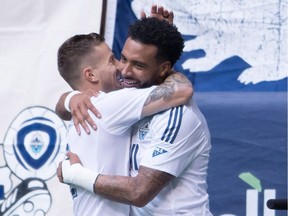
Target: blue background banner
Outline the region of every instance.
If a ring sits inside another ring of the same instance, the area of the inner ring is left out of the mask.
[[[259,180],[261,185],[262,190],[258,192],[258,201],[254,200],[253,205],[258,207],[259,215],[263,215],[264,207],[264,191],[270,189],[275,190],[276,194],[274,198],[287,198],[287,192],[287,96],[286,92],[252,92],[248,93],[244,92],[224,92],[210,93],[196,92],[195,97],[208,122],[212,137],[212,147],[211,156],[208,173],[208,185],[210,197],[210,207],[214,215],[231,214],[240,216],[245,215],[257,216],[257,214],[245,214],[247,206],[247,201],[246,194],[248,189],[255,189],[239,177],[240,174],[249,172]],[[277,215],[287,215],[287,211],[276,211]],[[274,215],[270,213],[265,215]]]
[[[200,42],[204,44],[194,44],[195,48],[191,50],[184,49],[182,56],[175,66],[175,69],[182,72],[188,76],[194,85],[196,91],[287,91],[287,77],[288,73],[287,60],[285,62],[285,55],[287,58],[287,39],[284,35],[287,34],[287,22],[284,17],[288,15],[283,13],[287,8],[287,2],[283,1],[275,1],[269,5],[276,7],[285,7],[284,11],[278,11],[280,19],[278,22],[273,20],[269,23],[252,20],[248,17],[242,20],[230,20],[225,21],[230,23],[232,31],[227,28],[226,37],[223,29],[208,25],[206,31],[210,31],[214,33],[206,36],[205,41],[195,39],[203,37],[203,35],[194,35],[182,34],[187,46],[195,40],[196,43]],[[167,8],[172,10],[175,4],[169,0],[155,1],[142,1],[142,2],[127,0],[118,0],[115,27],[113,46],[113,50],[116,56],[120,57],[121,50],[127,36],[127,30],[130,24],[136,20],[140,11],[133,11],[130,4],[137,3],[143,9],[148,8],[146,13],[149,14],[152,3],[157,2]],[[262,53],[256,50],[255,52],[250,54],[256,61],[254,66],[251,57],[245,60],[246,53],[251,50],[244,50],[255,43],[254,38],[254,34],[258,34],[259,39],[267,37],[275,41],[274,51],[269,47],[263,46],[267,41],[263,40],[259,45],[258,49],[264,49]],[[175,5],[176,11],[173,10],[175,15],[174,23],[182,33],[182,29],[191,29],[204,28],[198,24],[193,25],[193,21],[186,23],[181,22],[181,17],[177,19],[177,14],[183,13],[183,8],[178,9]],[[218,55],[225,51],[213,51],[224,46],[228,49],[231,48],[231,55],[225,55],[217,62],[213,66],[207,65]],[[246,41],[238,41],[237,35],[242,31],[253,34],[249,40],[249,35],[245,35]],[[265,9],[267,5],[264,1],[259,1],[258,8],[264,8],[259,11],[259,17],[263,18]],[[245,31],[240,28],[252,28],[248,24],[238,27],[239,23],[245,23],[254,22],[253,31]],[[269,29],[275,21],[275,29],[279,34],[271,34]],[[198,18],[193,16],[194,11],[193,6],[187,4],[187,8],[191,8],[192,14],[190,17],[191,20]],[[211,0],[211,13],[208,15],[212,23],[213,11]],[[235,40],[227,38],[230,34],[234,34]],[[243,50],[233,54],[235,47]],[[251,8],[256,14],[255,6],[251,3]],[[227,9],[223,6],[222,11],[229,10],[229,6]],[[246,10],[239,11],[239,13],[245,14]],[[184,7],[187,1],[182,1]],[[214,16],[219,16],[215,11]],[[237,26],[236,31],[232,26]],[[283,38],[278,36],[283,33]],[[202,66],[197,67],[200,62]],[[236,4],[237,1],[230,1]],[[235,11],[231,11],[232,16]],[[267,31],[260,30],[266,28]],[[195,67],[195,71],[190,69]],[[216,55],[209,56],[211,53]],[[225,44],[220,47],[219,44]],[[243,56],[239,55],[244,52]],[[247,3],[248,8],[250,3]],[[200,48],[207,47],[207,49]]]
[[[271,1],[268,5],[263,1],[228,1],[226,6],[220,7],[218,12],[214,1],[209,1],[201,5],[206,8],[202,15],[196,6],[188,1],[175,2],[167,0],[153,1],[174,11],[176,25],[183,34],[185,45],[189,46],[194,41],[195,49],[185,50],[181,58],[177,63],[175,69],[187,75],[193,84],[195,89],[194,97],[207,119],[212,135],[212,149],[207,181],[209,189],[211,210],[214,215],[224,215],[253,216],[262,215],[266,216],[281,215],[287,215],[287,211],[275,211],[267,208],[266,203],[268,199],[287,198],[287,59],[287,39],[271,33],[269,29],[273,22],[278,32],[287,33],[287,21],[283,21],[288,16],[282,13],[287,10],[287,1]],[[150,0],[142,1],[118,0],[113,46],[113,51],[118,58],[127,36],[128,26],[137,19],[137,8],[143,7],[148,13],[152,4]],[[274,12],[276,7],[281,8],[274,20],[254,19],[264,16],[267,10]],[[216,18],[220,23],[221,11],[223,12],[222,17],[230,26],[219,31],[217,27]],[[205,31],[196,30],[206,27],[200,23],[205,19],[207,26],[206,32],[212,31],[204,40],[198,40],[203,36]],[[266,45],[265,37],[270,38],[278,45],[272,49]],[[256,43],[255,38],[264,39],[258,45],[259,50],[247,49]],[[223,52],[232,54],[217,57],[223,48]],[[191,33],[182,26],[187,23],[186,29],[194,29]],[[237,12],[233,6],[239,3]],[[239,28],[247,28],[248,30],[242,29],[241,36]],[[214,61],[214,65],[208,65],[210,61]],[[200,6],[202,1],[196,1]],[[189,18],[189,8],[191,13]]]

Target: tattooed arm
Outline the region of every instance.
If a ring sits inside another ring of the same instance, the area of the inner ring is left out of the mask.
[[[99,175],[96,180],[94,186],[94,193],[111,200],[122,203],[139,207],[143,207],[149,202],[175,177],[170,174],[143,166],[140,165],[138,175],[134,177],[128,176],[119,176]]]
[[[66,160],[60,163],[57,169],[57,176],[60,182],[65,183],[77,185],[82,187],[96,194],[108,199],[118,202],[139,207],[143,207],[149,202],[175,177],[168,173],[142,166],[139,167],[138,175],[134,177],[128,176],[122,176],[104,175],[96,173],[81,166],[81,162],[77,154],[68,151],[67,156],[70,161]],[[82,180],[80,185],[79,180],[80,175]],[[76,165],[77,163],[77,168],[71,165]],[[87,175],[89,173],[92,175]],[[91,176],[92,178],[88,177]]]
[[[184,104],[189,101],[193,94],[193,88],[191,83],[186,76],[179,72],[175,72],[168,76],[164,82],[151,92],[144,105],[142,112],[142,117],[148,116],[167,109]]]
[[[184,104],[192,97],[193,93],[193,88],[191,83],[186,76],[181,73],[177,72],[171,71],[170,75],[166,78],[164,82],[154,89],[150,94],[146,101],[142,111],[141,116],[142,117],[148,116],[173,107]],[[75,95],[71,98],[70,103],[71,113],[65,110],[64,103],[67,94],[63,94],[57,104],[56,108],[56,112],[60,117],[64,115],[69,116],[68,118],[72,116],[77,131],[80,135],[80,124],[89,135],[90,131],[88,125],[89,123],[93,128],[97,128],[95,123],[89,115],[88,110],[91,110],[95,115],[100,114],[91,102],[90,99],[93,92],[88,92]]]

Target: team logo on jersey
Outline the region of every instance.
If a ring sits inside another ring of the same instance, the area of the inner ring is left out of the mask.
[[[140,140],[144,140],[145,136],[147,135],[149,131],[149,127],[150,121],[146,121],[140,126],[139,131],[139,138]]]
[[[167,150],[166,152],[166,150],[159,147],[156,147],[153,152],[152,157],[154,157],[162,154],[168,152]]]

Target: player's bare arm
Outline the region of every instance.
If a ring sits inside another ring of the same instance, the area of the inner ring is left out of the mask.
[[[67,93],[62,94],[59,100],[56,105],[55,110],[56,114],[63,120],[67,120],[65,121],[71,120],[72,116],[71,113],[66,110],[64,106],[64,102],[67,96],[70,92],[65,92]]]
[[[94,193],[111,200],[139,207],[143,207],[155,197],[174,177],[170,174],[149,168],[142,166],[140,166],[138,175],[135,177],[113,176],[99,175],[94,186]]]
[[[87,134],[91,133],[87,124],[87,123],[93,128],[96,130],[97,126],[88,113],[89,109],[93,114],[99,118],[101,118],[101,115],[94,105],[91,102],[91,97],[93,96],[97,96],[99,92],[95,92],[93,89],[89,89],[81,93],[72,96],[73,100],[70,100],[69,106],[72,112],[68,112],[64,104],[65,104],[65,100],[70,92],[65,92],[67,93],[62,94],[59,100],[56,105],[55,111],[58,116],[62,119],[67,121],[73,119],[74,125],[78,134],[80,134],[80,125],[83,127]]]
[[[123,203],[140,207],[144,206],[154,198],[174,177],[173,175],[157,170],[149,168],[144,166],[140,166],[138,174],[136,177],[123,176],[101,175],[86,169],[87,168],[82,167],[81,162],[77,154],[70,152],[66,155],[70,158],[60,163],[57,169],[57,176],[60,182],[64,183],[73,184],[80,186],[97,194],[108,199]]]
[[[181,73],[177,72],[173,72],[168,76],[164,82],[153,90],[148,97],[144,105],[142,112],[142,117],[148,116],[170,108],[180,105],[184,104],[189,101],[193,94],[193,88],[191,83],[186,76]]]
[[[192,97],[193,93],[193,87],[191,83],[187,77],[183,74],[178,72],[171,72],[171,74],[166,78],[164,82],[151,92],[142,111],[141,117],[148,116],[159,112],[179,105],[185,104]],[[95,94],[87,90],[86,92],[83,92],[73,96],[70,101],[69,105],[76,130],[80,135],[80,124],[89,135],[90,131],[87,124],[89,124],[92,128],[96,129],[96,124],[89,115],[88,110],[91,110],[94,114],[99,116],[100,114],[91,102],[90,97]],[[57,104],[56,108],[56,112],[60,117],[59,113],[63,113],[67,112],[64,106],[65,95],[66,93],[61,96],[61,97]]]

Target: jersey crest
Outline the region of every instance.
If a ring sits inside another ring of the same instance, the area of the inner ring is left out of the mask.
[[[139,136],[139,140],[144,140],[146,135],[147,135],[149,131],[149,127],[150,121],[145,121],[139,128],[139,132],[138,130]]]

